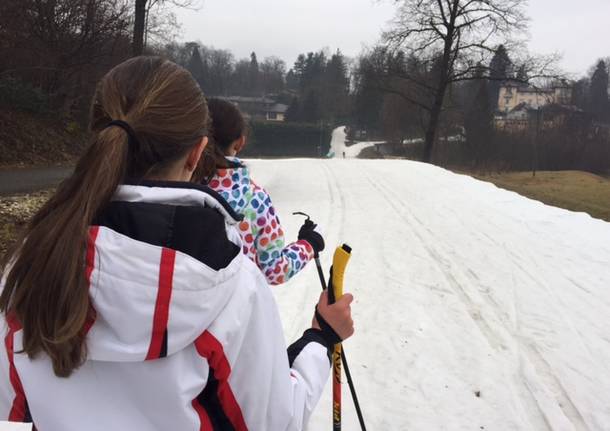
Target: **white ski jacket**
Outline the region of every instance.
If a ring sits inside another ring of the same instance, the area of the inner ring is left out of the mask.
[[[329,345],[320,331],[311,329],[286,350],[279,314],[271,291],[259,269],[242,253],[239,235],[233,226],[240,219],[219,196],[208,188],[185,183],[147,183],[120,186],[113,201],[91,228],[86,260],[91,302],[96,318],[87,325],[87,361],[68,378],[55,377],[49,358],[42,354],[33,360],[21,353],[22,331],[16,319],[1,319],[0,328],[5,348],[0,349],[0,419],[33,423],[38,431],[253,430],[265,431],[300,430],[304,428],[328,378],[330,368]]]

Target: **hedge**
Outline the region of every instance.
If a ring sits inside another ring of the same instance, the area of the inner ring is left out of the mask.
[[[244,157],[324,157],[329,153],[332,128],[327,125],[321,127],[315,124],[265,121],[251,121],[249,125],[250,128],[248,142],[245,149],[240,155]]]

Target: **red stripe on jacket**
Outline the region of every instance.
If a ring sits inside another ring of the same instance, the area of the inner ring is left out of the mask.
[[[153,321],[152,336],[146,360],[156,359],[160,357],[164,335],[166,331],[169,317],[169,308],[172,290],[174,267],[176,251],[168,248],[162,248],[159,273],[159,283]]]
[[[89,228],[89,233],[87,245],[86,260],[86,277],[88,284],[91,284],[91,278],[95,265],[95,245],[99,232],[99,226],[93,226]]]
[[[14,333],[21,330],[21,326],[15,316],[7,316],[7,321],[9,328],[9,330],[5,338],[5,347],[7,352],[9,363],[9,378],[12,386],[15,393],[15,397],[7,420],[17,422],[24,422],[26,418],[27,407],[27,403],[22,384],[17,372],[14,362]]]
[[[96,241],[98,236],[100,227],[98,226],[91,226],[89,229],[89,233],[87,245],[86,258],[86,279],[89,286],[91,288],[92,275],[95,265],[95,259],[96,255],[95,248]],[[89,310],[89,314],[85,323],[84,330],[87,334],[95,322],[96,312],[90,301]]]
[[[239,405],[236,400],[228,381],[231,371],[229,363],[225,355],[221,344],[210,332],[205,331],[194,343],[197,350],[200,355],[207,359],[210,368],[214,370],[214,376],[218,382],[217,396],[224,412],[236,431],[248,431]]]

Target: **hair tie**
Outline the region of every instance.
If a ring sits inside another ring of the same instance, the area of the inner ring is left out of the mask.
[[[132,128],[127,122],[120,120],[113,120],[104,127],[107,128],[112,126],[116,126],[121,128],[127,133],[128,137],[128,144],[130,151],[134,154],[138,154],[141,152],[142,148],[140,141],[137,138],[135,132]],[[163,161],[160,155],[151,145],[148,148],[149,157],[151,157],[155,164],[156,163]]]
[[[136,137],[135,133],[131,126],[127,122],[120,120],[113,120],[104,127],[105,128],[115,126],[119,127],[127,133],[128,137],[128,143],[131,148],[132,146],[132,151],[137,152],[140,148],[140,144]]]

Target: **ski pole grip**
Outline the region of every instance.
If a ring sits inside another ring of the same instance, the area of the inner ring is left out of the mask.
[[[351,247],[345,244],[340,247],[337,247],[333,256],[332,275],[332,284],[333,290],[332,301],[330,297],[328,302],[334,303],[336,299],[340,298],[343,294],[343,287],[345,270],[351,256]]]

